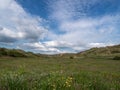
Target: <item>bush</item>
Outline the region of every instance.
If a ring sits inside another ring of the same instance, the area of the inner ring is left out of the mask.
[[[115,53],[120,53],[120,51],[118,50],[113,50],[115,51],[110,52],[114,54]]]
[[[120,60],[120,56],[116,56],[112,59],[115,60]]]
[[[0,54],[1,56],[6,55],[8,55],[8,50],[4,48],[0,48]]]
[[[74,59],[74,57],[72,56],[70,56],[70,59]]]
[[[21,52],[17,50],[10,50],[9,52],[9,56],[16,57],[26,57],[25,53],[23,52]]]

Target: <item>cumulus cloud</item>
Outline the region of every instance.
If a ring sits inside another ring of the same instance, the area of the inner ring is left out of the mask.
[[[2,42],[11,43],[16,41],[24,36],[25,35],[21,33],[23,32],[15,32],[6,28],[1,28],[0,33],[0,42]]]
[[[111,46],[115,44],[107,43],[89,43],[88,47],[91,47],[89,48],[94,47],[100,47]]]
[[[102,16],[95,17],[89,16],[90,12],[90,8],[94,6],[99,3],[100,3],[101,0],[93,0],[90,2],[87,0],[59,0],[55,2],[51,5],[52,10],[53,9],[50,19],[51,17],[55,20],[58,21],[59,25],[58,30],[60,30],[62,32],[64,31],[65,33],[61,35],[60,35],[56,38],[52,40],[55,41],[64,41],[62,42],[67,43],[66,45],[69,49],[69,51],[79,51],[87,49],[93,47],[107,46],[108,45],[120,43],[120,39],[119,41],[120,35],[119,27],[120,21],[120,15],[118,11],[116,14],[109,15],[111,14],[106,14]],[[55,46],[56,44],[52,42],[52,46]],[[70,49],[69,47],[69,43],[72,44]],[[60,47],[65,46],[65,44],[62,45],[61,46],[59,42]],[[107,2],[111,3],[111,1],[109,0],[105,2]]]
[[[45,20],[39,16],[34,16],[26,12],[23,7],[22,7],[14,0],[0,0],[0,44],[8,43],[7,44],[7,45],[12,43],[14,46],[12,47],[15,47],[26,50],[41,53],[53,54],[58,53],[74,52],[78,52],[93,47],[98,47],[116,44],[120,42],[120,30],[119,32],[120,25],[119,27],[120,21],[120,16],[119,12],[117,12],[113,14],[105,14],[102,16],[96,16],[92,17],[91,14],[99,13],[98,12],[95,6],[97,5],[101,5],[101,6],[98,7],[104,7],[100,3],[104,0],[91,0],[92,1],[86,0],[52,0],[48,1],[49,5],[49,20],[51,20],[57,24],[59,25],[57,26],[49,27],[49,31],[47,26],[43,25],[45,22]],[[105,1],[113,4],[112,0],[106,0],[102,3],[104,4]],[[55,33],[55,30],[59,31],[63,33]],[[95,8],[94,10],[91,8]],[[93,13],[94,11],[95,9],[95,13]],[[42,42],[40,41],[43,40]]]
[[[67,43],[63,41],[46,41],[48,42],[44,42],[45,46],[52,47],[68,47],[73,45],[71,43]]]
[[[25,43],[21,45],[20,45],[16,48],[23,49],[30,51],[33,51],[39,53],[52,54],[60,53],[62,52],[58,49],[54,47],[48,46],[46,44],[39,42],[35,42],[31,43]]]
[[[44,41],[43,43],[31,44],[30,43],[26,45],[25,43],[25,46],[32,48],[36,48],[36,50],[41,51],[48,53],[55,52],[53,53],[77,52],[93,47],[98,47],[110,45],[113,43],[120,42],[119,39],[120,36],[119,35],[120,32],[118,30],[117,24],[119,24],[120,17],[118,13],[114,15],[105,15],[101,17],[90,17],[86,15],[90,12],[89,11],[90,7],[96,5],[94,4],[99,3],[101,2],[97,0],[93,0],[90,2],[87,0],[56,0],[52,0],[49,7],[53,10],[52,11],[50,17],[51,18],[54,20],[56,20],[59,25],[58,30],[65,33],[57,35],[57,34],[50,32],[48,33],[48,37],[49,41]],[[33,37],[31,38],[35,38],[37,37]],[[21,29],[24,30],[24,28]],[[28,37],[30,38],[29,35]],[[24,27],[24,24],[23,25]]]
[[[1,28],[0,33],[0,41],[7,43],[11,42],[15,42],[16,40],[33,41],[31,42],[36,41],[38,41],[43,38],[45,34],[47,31],[47,30],[44,26],[40,25],[42,24],[44,20],[42,18],[35,16],[30,15],[30,14],[25,12],[25,11],[16,1],[12,0],[0,0],[0,24]]]

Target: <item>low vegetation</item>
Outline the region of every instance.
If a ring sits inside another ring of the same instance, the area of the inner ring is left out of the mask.
[[[22,50],[16,49],[12,49],[0,48],[0,55],[1,57],[4,56],[17,57],[28,57],[35,56],[35,54],[31,52],[26,52]]]
[[[114,46],[110,46],[98,48],[92,48],[88,50],[81,52],[76,55],[80,56],[78,55],[91,56],[111,56],[120,55],[120,45],[116,45]]]
[[[120,56],[116,56],[112,59],[115,60],[120,60]]]
[[[81,53],[75,54],[70,54],[56,55],[50,56],[48,55],[34,54],[30,52],[25,52],[21,50],[17,50],[13,49],[13,50],[2,48],[0,50],[0,90],[120,90],[120,61],[119,44],[118,46],[109,47],[108,48],[106,52],[106,48],[94,48]],[[109,50],[109,54],[107,53]]]
[[[4,73],[0,75],[0,89],[3,90],[120,90],[120,73],[116,74],[106,73],[101,73],[95,72],[97,73],[85,72],[74,73],[68,74],[60,72],[42,73],[40,74],[32,72],[33,73],[26,72],[22,72],[18,70],[17,72],[10,72]]]

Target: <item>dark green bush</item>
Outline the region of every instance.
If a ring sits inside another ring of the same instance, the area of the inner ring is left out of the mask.
[[[4,48],[0,48],[0,53],[1,57],[3,55],[8,55],[8,50],[7,50]]]
[[[25,57],[27,56],[23,53],[15,50],[11,50],[10,52],[9,50],[9,56],[16,57]]]
[[[115,51],[110,52],[114,54],[115,53],[120,53],[120,51],[118,50],[113,50]]]
[[[74,59],[74,57],[72,56],[70,56],[70,59]]]
[[[115,60],[120,60],[120,56],[116,56],[112,59]]]

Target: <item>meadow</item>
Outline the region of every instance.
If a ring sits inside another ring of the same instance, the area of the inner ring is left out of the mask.
[[[0,90],[120,90],[120,60],[113,60],[112,58],[106,57],[85,57],[83,56],[79,57],[71,58],[68,56],[64,57],[66,56],[41,56],[39,57],[0,57]]]

